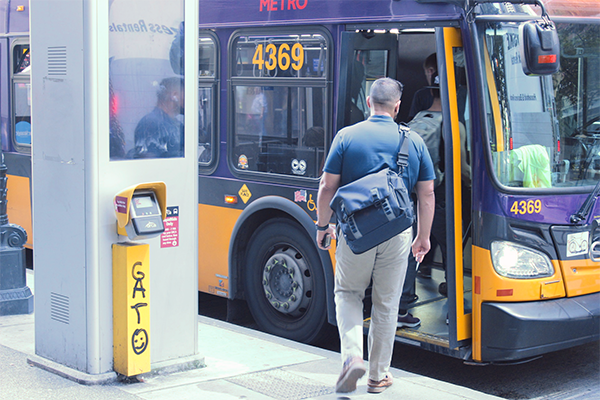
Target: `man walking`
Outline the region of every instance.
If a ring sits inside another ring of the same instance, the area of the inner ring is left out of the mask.
[[[433,180],[435,176],[430,156],[422,139],[416,134],[410,134],[408,165],[402,174],[409,193],[415,188],[417,199],[418,226],[414,242],[411,228],[360,255],[356,255],[350,250],[343,237],[338,238],[336,253],[335,298],[337,321],[340,336],[343,365],[336,387],[338,393],[347,393],[356,390],[356,384],[366,371],[363,359],[363,302],[365,291],[372,280],[372,301],[371,324],[368,337],[369,367],[367,392],[378,393],[392,385],[393,379],[389,371],[397,322],[399,300],[406,271],[408,256],[412,242],[412,251],[419,262],[430,249],[429,235],[434,212]],[[317,243],[324,251],[330,247],[324,240],[328,234],[335,239],[335,231],[329,224],[333,212],[328,205],[339,187],[387,167],[397,170],[396,158],[400,135],[394,119],[399,111],[402,85],[391,78],[380,78],[373,83],[366,101],[372,115],[369,119],[340,130],[334,140],[325,164],[318,195]]]

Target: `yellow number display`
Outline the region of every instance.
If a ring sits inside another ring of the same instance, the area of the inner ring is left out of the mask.
[[[516,215],[517,214],[525,215],[526,214],[535,214],[540,213],[542,208],[540,198],[535,200],[530,200],[526,201],[524,200],[512,202],[514,203],[512,205],[509,211]]]
[[[255,51],[252,61],[252,63],[258,65],[259,69],[262,69],[264,64],[263,55],[263,46],[262,44],[258,44]]]
[[[270,44],[266,47],[265,51],[268,55],[268,61],[265,61],[265,67],[269,70],[273,70],[275,69],[277,65],[277,61],[276,54],[277,52],[276,47],[274,44]]]
[[[298,43],[296,43],[292,46],[292,50],[291,54],[293,61],[294,59],[295,64],[292,64],[292,68],[297,71],[301,69],[304,63],[304,50],[302,44]]]
[[[287,70],[291,67],[298,72],[302,67],[304,63],[304,50],[301,43],[296,43],[290,48],[289,44],[283,43],[278,47],[274,44],[269,44],[263,49],[263,44],[257,44],[252,60],[252,64],[257,65],[259,69],[265,68],[271,71],[278,67],[283,71]]]
[[[290,56],[288,53],[290,49],[289,45],[288,45],[284,43],[279,47],[278,56],[279,68],[282,70],[286,70],[289,68],[290,64]]]

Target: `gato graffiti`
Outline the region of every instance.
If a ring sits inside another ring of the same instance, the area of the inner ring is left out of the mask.
[[[132,294],[132,299],[136,299],[136,295],[139,291],[144,299],[146,295],[143,281],[146,277],[145,272],[138,270],[142,268],[142,262],[134,262],[132,269],[132,276],[135,282]],[[148,332],[142,328],[138,328],[133,333],[131,339],[132,348],[135,354],[142,354],[147,348],[149,340]],[[142,321],[140,312],[140,308],[148,306],[148,303],[139,302],[131,306],[131,309],[135,310],[137,317],[137,324],[140,325]]]

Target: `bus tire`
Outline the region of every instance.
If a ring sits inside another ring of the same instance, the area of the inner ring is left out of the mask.
[[[276,218],[265,223],[258,228],[249,241],[244,278],[246,300],[256,323],[260,329],[272,334],[305,343],[317,343],[325,337],[331,329],[327,321],[326,289],[324,276],[315,245],[300,225],[286,218]]]

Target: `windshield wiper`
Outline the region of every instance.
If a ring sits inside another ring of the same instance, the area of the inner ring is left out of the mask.
[[[586,199],[578,211],[578,212],[570,216],[570,223],[577,223],[587,218],[595,199],[600,192],[600,182],[599,180],[594,189]]]

